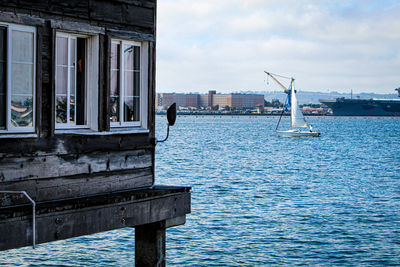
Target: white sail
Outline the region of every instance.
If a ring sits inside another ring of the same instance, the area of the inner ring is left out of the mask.
[[[299,128],[308,127],[308,125],[306,122],[302,112],[298,104],[297,99],[295,92],[295,90],[293,85],[292,83],[291,94],[291,128]]]

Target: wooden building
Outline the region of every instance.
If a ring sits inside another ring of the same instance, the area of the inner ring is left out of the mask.
[[[185,223],[185,214],[190,212],[190,188],[154,186],[155,124],[155,66],[156,44],[156,0],[0,0],[0,233],[0,250],[15,248],[125,227],[136,227],[136,264],[153,266],[157,263],[165,264],[165,228]]]

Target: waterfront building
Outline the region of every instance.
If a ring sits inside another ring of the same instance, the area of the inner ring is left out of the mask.
[[[215,90],[211,90],[206,94],[194,94],[172,93],[161,93],[157,94],[157,100],[156,102],[158,106],[166,108],[174,102],[176,102],[178,107],[184,107],[211,108],[216,107],[223,108],[228,107],[232,109],[237,109],[241,110],[246,109],[255,109],[257,108],[263,110],[264,108],[264,95],[258,94],[241,94],[237,93],[225,94],[217,94]]]
[[[179,107],[198,107],[199,105],[198,94],[185,94],[165,93],[158,93],[156,97],[156,102],[158,107],[162,107],[167,108],[174,103]]]

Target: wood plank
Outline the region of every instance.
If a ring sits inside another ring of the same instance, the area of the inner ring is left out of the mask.
[[[105,172],[130,170],[146,168],[152,166],[152,155],[150,151],[144,150],[137,150],[133,151],[128,151],[101,153],[60,155],[14,158],[5,158],[1,160],[0,169],[0,182],[12,182],[25,180],[62,177]]]
[[[125,8],[122,9],[122,16],[124,20],[123,23],[131,25],[133,25],[146,28],[153,28],[155,27],[154,22],[154,18],[155,14],[154,9],[145,8],[132,5],[125,5]]]
[[[126,227],[133,227],[184,216],[190,212],[190,193],[186,189],[178,190],[156,189],[148,189],[114,194],[76,200],[65,201],[50,203],[38,203],[36,216],[37,228],[37,243],[42,243],[101,232]],[[10,249],[19,247],[28,246],[32,244],[31,206],[27,206],[8,208],[9,209],[0,208],[0,250]],[[169,203],[169,206],[160,203]],[[177,209],[174,207],[183,207]]]
[[[98,1],[90,1],[90,9],[89,7],[90,15],[90,19],[93,20],[108,22],[115,24],[136,26],[146,28],[152,28],[156,25],[153,25],[154,19],[154,9],[143,7],[136,5],[126,4],[122,4],[116,1],[96,0]]]
[[[1,11],[0,9],[0,13],[1,21],[10,23],[14,23],[26,25],[35,26],[42,26],[45,24],[45,20],[41,18],[34,16],[23,14],[18,14],[7,12]]]
[[[123,17],[121,16],[122,12],[122,5],[114,1],[99,0],[97,1],[90,1],[89,3],[89,7],[90,11],[89,14],[89,18],[90,20],[94,20],[105,21],[117,24],[123,24]]]
[[[151,8],[155,8],[156,4],[155,1],[135,0],[114,0],[117,2],[125,4],[134,5],[144,7]]]
[[[51,28],[59,30],[67,31],[76,33],[78,32],[94,34],[105,34],[105,29],[104,27],[94,26],[88,23],[85,23],[73,21],[69,21],[63,20],[64,21],[54,20],[55,19],[51,20]]]
[[[0,146],[0,164],[2,159],[2,158],[11,157],[39,156],[42,155],[56,155],[85,153],[102,152],[126,150],[146,149],[150,147],[151,141],[148,133],[139,133],[135,134],[123,134],[103,136],[62,135],[56,135],[56,137],[50,138],[40,138],[34,142],[30,141],[25,141],[17,139],[9,139]]]
[[[115,38],[131,40],[142,41],[147,41],[154,42],[156,36],[152,33],[148,33],[135,31],[131,31],[118,29],[110,28],[111,27],[107,28],[107,33],[111,38]]]
[[[89,17],[89,8],[88,10],[89,3],[88,5],[89,0],[71,0],[65,1],[53,0],[49,0],[47,6],[47,10],[45,11],[55,14],[77,18],[88,19]],[[45,10],[41,10],[42,12]]]
[[[96,194],[109,193],[123,190],[127,190],[150,187],[154,184],[154,176],[152,168],[145,168],[136,170],[102,173],[91,175],[85,175],[69,177],[62,177],[54,179],[47,179],[29,180],[7,183],[1,183],[0,190],[15,191],[26,191],[31,197],[37,201],[53,200],[91,195]],[[21,197],[17,195],[9,195],[0,193],[0,206],[7,206],[19,204],[28,203],[27,199]]]
[[[130,170],[151,167],[151,154],[143,151],[126,151],[128,152],[100,153],[77,155],[55,156],[49,156],[29,158],[14,158],[5,160],[0,167],[0,174],[4,182],[9,182],[24,179],[35,179],[61,177],[103,172],[110,171],[117,171]]]

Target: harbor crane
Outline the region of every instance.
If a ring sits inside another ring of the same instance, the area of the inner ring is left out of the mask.
[[[279,81],[275,76],[278,76],[283,78],[290,79],[292,84],[294,82],[294,78],[291,78],[275,74],[269,73],[271,72],[264,71],[267,75],[271,77],[279,86],[283,88],[284,92],[288,94],[290,93],[290,90],[287,88],[280,82]]]

